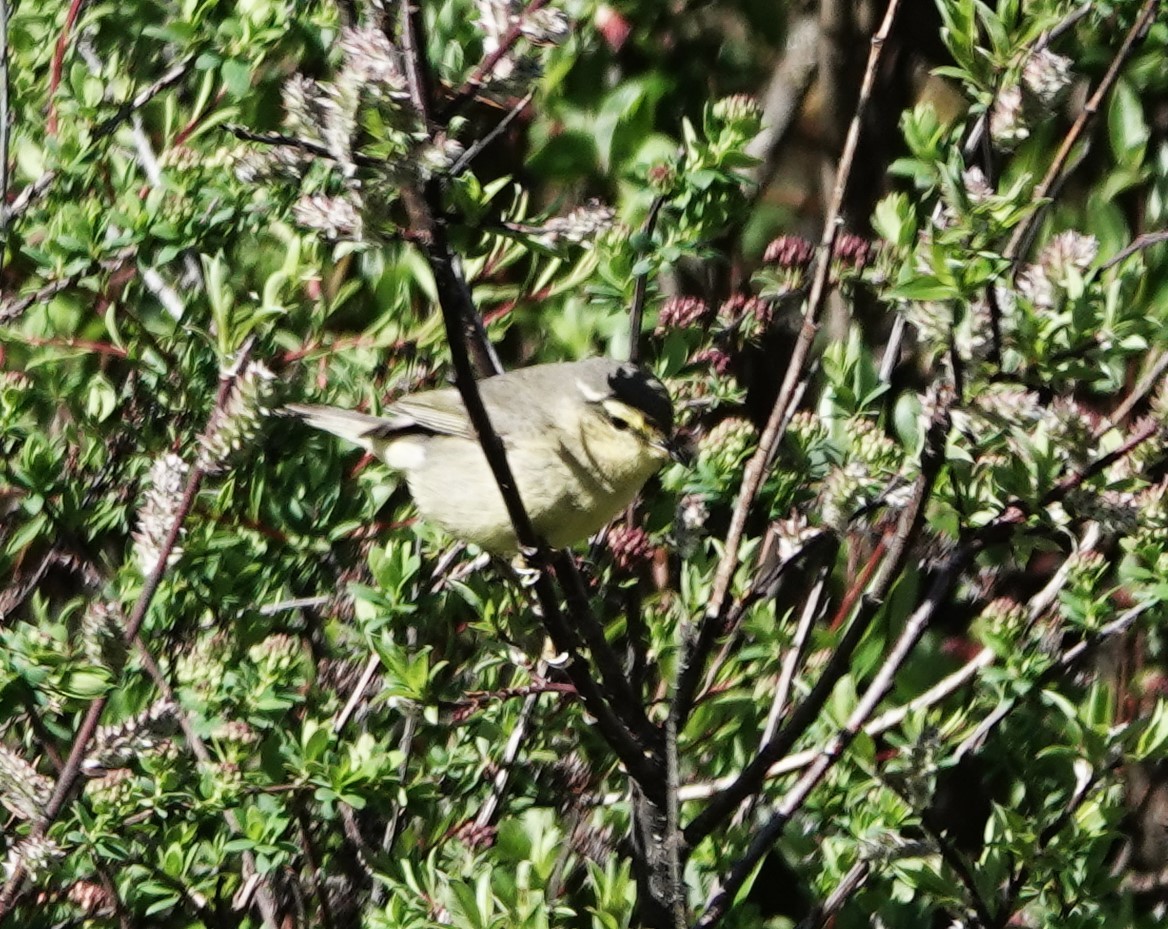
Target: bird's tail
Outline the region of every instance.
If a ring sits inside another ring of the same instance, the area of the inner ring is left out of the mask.
[[[367,450],[372,450],[375,438],[372,433],[385,425],[385,420],[375,416],[325,405],[311,405],[289,404],[284,407],[285,411],[302,419],[312,427],[331,433]]]

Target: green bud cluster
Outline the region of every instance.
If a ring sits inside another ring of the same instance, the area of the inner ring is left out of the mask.
[[[719,472],[734,470],[751,453],[757,443],[758,433],[757,429],[748,419],[732,416],[723,420],[701,438],[698,448],[698,462]]]
[[[286,634],[273,634],[249,648],[249,657],[263,676],[272,681],[288,681],[292,676],[292,672],[296,669],[303,657],[303,644],[300,639]]]
[[[254,445],[260,434],[265,418],[273,409],[275,392],[275,376],[260,362],[249,362],[236,379],[224,404],[216,410],[201,441],[198,462],[208,473],[216,473],[224,470],[245,451]]]

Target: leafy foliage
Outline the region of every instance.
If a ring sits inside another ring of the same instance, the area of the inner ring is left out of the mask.
[[[823,153],[794,130],[762,86],[796,54],[786,43],[809,23],[799,7],[763,5],[425,3],[415,16],[399,5],[252,3],[19,5],[7,10],[9,143],[0,320],[0,799],[8,813],[1,915],[15,925],[299,925],[393,927],[916,925],[1159,926],[1164,906],[1164,577],[1168,566],[1164,397],[1165,29],[1154,4],[938,0],[935,24],[911,3],[873,49],[875,87],[860,99],[860,156],[827,166],[850,179],[876,165],[879,189],[791,194]],[[549,653],[535,597],[502,565],[483,565],[414,516],[406,492],[382,467],[279,414],[287,399],[374,409],[443,381],[452,337],[481,349],[476,324],[508,366],[633,349],[668,383],[696,461],[664,469],[631,515],[551,570],[585,645],[564,662]],[[841,140],[849,123],[815,101],[859,82],[868,44],[857,20],[795,111]],[[888,61],[898,56],[932,75],[906,90]],[[443,275],[442,241],[458,255],[455,289]]]

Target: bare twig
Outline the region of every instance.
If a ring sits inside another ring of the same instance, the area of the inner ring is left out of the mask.
[[[534,97],[535,91],[531,90],[512,105],[505,116],[490,130],[481,138],[475,141],[464,153],[452,167],[449,172],[449,177],[457,177],[469,167],[470,163],[522,113]]]
[[[937,704],[973,680],[982,669],[993,663],[994,656],[991,650],[983,649],[961,667],[918,696],[873,718],[864,728],[864,733],[871,736],[880,735],[898,726],[911,714]],[[684,803],[708,799],[731,787],[740,775],[726,775],[713,781],[690,784],[679,788],[679,800]],[[769,767],[764,778],[770,780],[805,769],[816,759],[818,753],[813,749],[787,755]],[[622,795],[611,793],[603,796],[601,801],[605,806],[618,802]]]
[[[853,895],[865,884],[871,872],[871,865],[867,860],[861,859],[854,864],[836,886],[821,906],[799,923],[797,929],[820,929],[831,924],[833,918],[848,900]]]
[[[1099,427],[1094,437],[1098,438],[1111,426],[1123,423],[1143,398],[1155,388],[1168,369],[1168,352],[1161,351],[1155,359],[1133,389]]]
[[[420,2],[405,0],[400,6],[400,36],[408,88],[412,104],[423,124],[430,130],[430,111],[432,98],[432,90],[429,72],[425,65],[423,42],[424,31],[422,27]],[[393,42],[392,34],[388,39]]]
[[[335,161],[337,157],[324,146],[311,140],[276,132],[257,132],[236,124],[227,123],[222,126],[224,131],[243,141],[253,142],[271,146],[289,148],[311,155]],[[381,168],[385,166],[385,161],[355,152],[350,155],[353,164],[369,168]]]
[[[1105,261],[1100,267],[1101,272],[1106,271],[1140,251],[1145,250],[1168,240],[1168,230],[1157,230],[1157,231],[1141,234],[1127,246]]]
[[[9,72],[8,7],[7,0],[0,0],[0,243],[6,242],[9,213],[7,206],[9,179],[8,169],[11,120],[9,109]],[[0,247],[0,271],[4,270],[4,249]]]
[[[518,716],[509,736],[492,782],[491,791],[479,810],[474,821],[477,828],[484,828],[493,824],[495,815],[509,783],[512,770],[527,732],[527,728],[539,697],[539,693],[531,692],[525,697]],[[537,666],[537,676],[542,677],[547,664],[541,660]]]
[[[648,270],[636,276],[632,304],[630,311],[629,360],[635,363],[639,361],[640,353],[640,339],[647,287]],[[641,239],[646,242],[650,242],[661,211],[668,198],[665,194],[659,194],[653,201],[641,230]]]
[[[696,634],[683,641],[672,709],[680,728],[684,727],[701,673],[701,666],[720,625],[728,599],[750,510],[794,410],[792,403],[818,327],[818,318],[827,294],[832,252],[838,231],[840,214],[857,149],[861,126],[869,104],[883,50],[899,7],[899,0],[890,0],[881,26],[871,40],[871,48],[856,107],[841,155],[834,189],[825,220],[816,269],[804,313],[803,323],[781,387],[759,442],[759,446],[747,465],[715,577],[711,597]]]
[[[113,133],[128,119],[160,93],[179,82],[193,66],[196,56],[191,56],[174,66],[128,101],[120,106],[114,115],[99,123],[91,133],[91,142],[95,142]],[[6,218],[9,223],[23,214],[45,194],[57,177],[57,171],[50,169],[45,171],[31,184],[23,189],[6,211]]]
[[[136,94],[133,98],[120,105],[113,115],[99,123],[93,131],[93,141],[101,139],[111,134],[126,122],[132,115],[140,110],[161,92],[177,84],[194,66],[197,56],[193,54],[174,65],[161,76]]]
[[[924,508],[944,461],[944,450],[950,423],[948,403],[953,399],[951,393],[940,401],[928,431],[921,455],[920,472],[910,500],[902,512],[893,540],[858,605],[851,623],[840,639],[814,687],[775,736],[763,746],[733,784],[714,798],[685,828],[685,839],[690,846],[704,838],[744,800],[761,786],[771,765],[789,751],[815,719],[840,677],[845,673],[854,651],[903,569],[911,543],[919,533],[924,518]]]
[[[306,864],[308,868],[317,900],[320,925],[323,929],[334,929],[335,924],[329,899],[329,893],[325,878],[320,865],[320,856],[312,836],[312,823],[301,797],[297,792],[292,797],[292,804],[301,838],[301,842]]]
[[[43,196],[56,178],[57,174],[55,170],[50,169],[45,171],[34,181],[26,187],[16,196],[11,205],[4,208],[5,220],[7,224],[20,216]]]
[[[1107,640],[1128,630],[1142,614],[1150,608],[1151,604],[1145,603],[1131,608],[1112,621],[1066,650],[1054,663],[1038,676],[1026,695],[1038,693],[1056,677],[1074,665],[1090,650]],[[981,747],[990,732],[1015,710],[1021,701],[1021,697],[1002,702],[987,716],[961,744],[954,753],[954,758],[958,760]]]
[[[76,285],[85,278],[100,271],[110,271],[122,268],[136,257],[136,248],[129,246],[107,259],[95,262],[73,273],[51,281],[32,293],[0,304],[0,323],[8,322],[19,317],[32,306],[45,302],[54,296]]]
[[[803,658],[813,625],[822,608],[822,600],[829,571],[828,566],[822,566],[815,583],[806,597],[803,609],[793,637],[785,655],[771,708],[761,741],[763,745],[773,737],[778,727],[779,722],[786,710],[796,670]]]
[[[666,720],[665,731],[666,784],[665,825],[664,841],[666,862],[669,880],[668,900],[675,929],[687,929],[687,905],[685,887],[682,877],[682,838],[679,825],[679,792],[678,733],[671,716]]]
[[[344,707],[333,722],[333,732],[338,733],[342,730],[356,709],[380,665],[380,656],[374,651],[368,659],[365,666]]]

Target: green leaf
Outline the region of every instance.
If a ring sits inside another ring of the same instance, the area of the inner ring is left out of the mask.
[[[1144,157],[1144,152],[1150,133],[1144,114],[1142,102],[1139,95],[1127,81],[1120,79],[1113,90],[1107,112],[1108,134],[1113,154],[1121,165],[1131,166],[1140,164]]]

